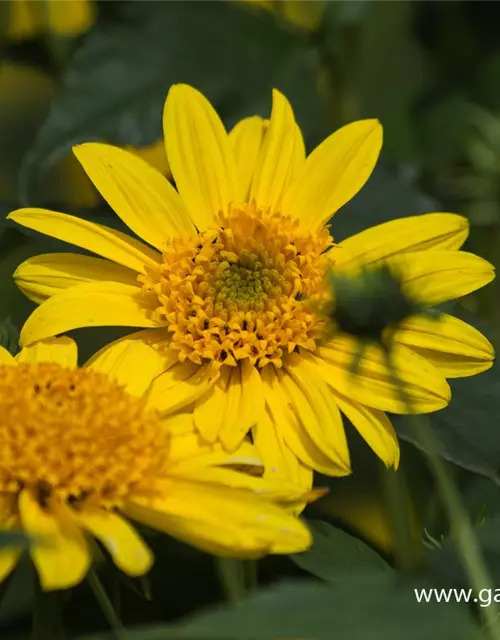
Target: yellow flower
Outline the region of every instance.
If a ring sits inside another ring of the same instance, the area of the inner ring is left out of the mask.
[[[257,464],[252,445],[245,441],[236,453],[229,457],[219,445],[204,444],[193,429],[191,417],[185,414],[164,420],[157,411],[157,393],[148,390],[151,380],[161,368],[161,357],[149,347],[134,339],[124,339],[97,353],[84,367],[77,368],[77,345],[67,337],[49,339],[24,348],[15,358],[0,347],[0,529],[23,531],[34,539],[30,552],[45,590],[68,588],[84,579],[93,558],[85,535],[99,539],[115,563],[124,572],[132,576],[146,574],[153,562],[153,554],[126,518],[142,523],[218,555],[258,557],[267,553],[288,553],[306,549],[311,541],[307,527],[272,501],[287,502],[303,497],[295,489],[236,471],[233,465]],[[22,549],[6,547],[0,551],[0,581],[15,567]]]
[[[8,14],[7,40],[22,40],[34,37],[46,31],[62,36],[72,37],[84,32],[91,26],[94,20],[95,11],[93,3],[87,0],[8,0],[7,10]]]
[[[301,133],[285,96],[274,90],[271,118],[250,117],[240,122],[228,135],[212,106],[197,90],[185,85],[174,85],[167,96],[164,114],[165,147],[177,189],[154,169],[124,150],[92,142],[73,149],[84,169],[111,207],[142,241],[72,216],[40,209],[21,209],[8,217],[22,225],[96,253],[100,258],[68,254],[43,255],[25,261],[14,274],[18,286],[39,305],[20,333],[23,345],[79,327],[116,325],[145,328],[135,335],[152,344],[166,358],[165,373],[153,383],[158,392],[164,392],[163,411],[190,410],[199,433],[209,442],[220,441],[227,451],[235,451],[250,429],[268,474],[286,477],[303,487],[311,486],[313,469],[332,476],[350,474],[351,468],[342,415],[348,418],[386,465],[398,466],[399,450],[396,434],[385,412],[406,412],[385,365],[385,354],[374,345],[366,349],[361,370],[354,376],[350,369],[358,346],[350,336],[337,333],[324,345],[324,323],[305,302],[322,300],[326,270],[349,273],[383,261],[399,273],[406,291],[425,304],[437,304],[470,293],[493,279],[493,266],[475,255],[459,251],[469,231],[465,217],[438,212],[384,223],[335,245],[325,222],[362,188],[376,163],[382,142],[382,128],[376,120],[355,121],[332,134],[307,157]],[[438,322],[412,316],[395,335],[394,362],[415,411],[429,412],[444,408],[451,397],[446,378],[471,375],[490,368],[494,352],[488,341],[472,327],[446,314]]]

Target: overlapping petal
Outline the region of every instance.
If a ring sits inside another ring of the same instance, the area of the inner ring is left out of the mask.
[[[382,129],[377,120],[362,120],[345,126],[334,133],[319,145],[308,157],[293,183],[287,190],[283,199],[282,210],[288,214],[299,219],[305,228],[316,229],[322,224],[359,191],[368,179],[377,161],[382,143]]]
[[[16,357],[16,361],[20,363],[28,363],[53,362],[67,368],[76,368],[78,359],[78,351],[75,341],[67,337],[63,336],[58,338],[49,338],[45,340],[37,342],[23,348]]]
[[[87,174],[106,201],[128,227],[142,239],[159,250],[164,249],[167,240],[180,235],[195,237],[195,229],[184,203],[174,188],[159,171],[137,156],[118,147],[100,143],[86,143],[73,148],[74,153]]]
[[[121,265],[108,260],[70,253],[55,253],[53,254],[44,254],[29,258],[18,266],[14,274],[15,281],[20,290],[32,301],[39,304],[59,291],[82,283],[98,281],[109,282],[119,282],[125,284],[133,285],[137,283],[137,272]]]
[[[408,217],[383,223],[365,230],[339,243],[334,249],[329,252],[329,256],[336,268],[347,269],[366,268],[388,258],[402,253],[432,250],[452,250],[459,249],[468,236],[469,224],[467,218],[455,214],[443,213],[431,213],[423,215]]]
[[[169,161],[178,191],[189,211],[191,218],[199,230],[203,231],[213,223],[214,217],[220,211],[226,212],[229,204],[237,198],[239,191],[237,166],[227,133],[217,113],[207,99],[198,91],[188,85],[177,84],[170,89],[165,105],[163,121],[168,161]]]
[[[160,254],[143,243],[119,231],[66,214],[37,208],[26,208],[17,210],[9,214],[8,218],[23,226],[87,250],[138,272],[145,273],[145,266],[153,266],[160,261]]]
[[[405,321],[394,336],[396,341],[408,347],[429,361],[447,378],[465,377],[477,374],[490,368],[493,364],[494,352],[493,347],[489,341],[477,330],[463,321],[443,313],[438,319],[431,319],[421,316],[412,317]]]
[[[90,282],[65,289],[44,302],[30,315],[21,332],[21,342],[23,346],[42,339],[78,328],[92,326],[110,326],[155,327],[157,323],[150,318],[155,308],[155,301],[144,296],[139,287],[120,283],[100,282]]]

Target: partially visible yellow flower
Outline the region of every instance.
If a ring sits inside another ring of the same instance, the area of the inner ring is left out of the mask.
[[[239,2],[260,7],[272,13],[277,17],[282,18],[295,25],[303,29],[310,31],[314,31],[320,26],[323,15],[327,5],[326,0],[236,0]]]
[[[304,498],[295,488],[238,472],[233,465],[258,464],[252,445],[245,441],[236,453],[229,457],[220,446],[207,444],[197,435],[187,414],[162,421],[157,408],[166,398],[148,388],[152,379],[161,369],[161,356],[139,341],[124,339],[100,351],[82,368],[77,367],[77,347],[73,340],[64,337],[43,341],[23,349],[15,358],[0,347],[0,530],[21,530],[35,539],[30,552],[45,590],[68,588],[84,579],[93,559],[86,536],[97,538],[120,569],[132,577],[146,573],[153,563],[153,554],[127,519],[138,521],[212,553],[231,556],[256,557],[269,553],[301,552],[311,544],[310,533],[303,523],[272,502],[291,502]],[[0,581],[15,567],[22,550],[18,548],[0,549]]]
[[[397,467],[400,455],[397,436],[386,413],[405,413],[407,409],[387,368],[384,350],[374,345],[366,348],[361,369],[353,376],[351,366],[358,347],[356,340],[336,329],[331,337],[325,336],[325,320],[311,308],[325,297],[325,273],[349,273],[383,263],[399,274],[406,293],[421,304],[434,305],[466,295],[494,279],[493,265],[476,256],[459,250],[468,235],[467,219],[453,214],[436,213],[397,220],[369,229],[335,245],[327,221],[364,186],[374,167],[382,145],[382,128],[376,120],[357,121],[337,130],[306,157],[302,136],[286,97],[274,90],[271,119],[251,117],[239,122],[228,135],[215,110],[201,93],[186,85],[174,85],[167,96],[164,115],[166,149],[176,188],[145,162],[119,148],[93,143],[76,146],[75,154],[107,202],[141,240],[66,214],[40,209],[22,209],[8,216],[22,225],[96,253],[100,258],[68,254],[51,254],[28,259],[14,274],[18,286],[39,305],[20,332],[23,345],[84,326],[124,326],[145,328],[135,336],[151,344],[165,357],[165,373],[155,380],[154,387],[166,395],[164,411],[191,410],[199,433],[209,442],[221,442],[228,452],[236,450],[250,429],[268,475],[285,477],[305,488],[311,486],[313,469],[336,477],[352,472],[343,419],[347,418],[386,465]],[[477,330],[445,313],[437,322],[411,316],[394,334],[393,361],[414,410],[425,414],[445,407],[451,398],[447,378],[473,375],[491,367],[493,347]]]
[[[92,24],[95,18],[95,10],[93,2],[89,0],[5,0],[9,3],[6,8],[8,12],[8,26],[6,36],[8,40],[22,40],[32,38],[44,32],[51,32],[58,35],[70,37],[76,36],[86,31]]]

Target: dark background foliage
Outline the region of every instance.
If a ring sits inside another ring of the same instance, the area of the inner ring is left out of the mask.
[[[211,99],[229,128],[246,115],[269,113],[272,87],[280,88],[292,102],[309,150],[336,127],[359,117],[378,117],[384,125],[385,141],[381,162],[364,190],[335,216],[331,227],[337,241],[384,220],[433,211],[456,211],[468,215],[472,226],[467,248],[497,264],[500,233],[500,74],[499,3],[476,1],[445,2],[341,0],[328,2],[156,2],[144,0],[103,2],[56,2],[57,21],[45,0],[0,2],[0,208],[3,214],[22,205],[50,206],[113,226],[119,225],[70,155],[72,144],[97,139],[129,147],[149,158],[168,175],[168,166],[161,150],[161,107],[171,83],[192,83]],[[125,637],[137,640],[172,638],[345,638],[430,638],[455,640],[479,637],[475,610],[464,605],[418,605],[413,595],[413,585],[467,586],[424,456],[415,446],[403,419],[395,423],[403,441],[401,474],[406,480],[415,536],[421,541],[422,561],[416,574],[401,576],[392,570],[394,542],[382,492],[383,469],[351,428],[349,432],[354,462],[354,476],[342,479],[317,478],[331,489],[329,495],[307,510],[317,543],[310,552],[289,558],[269,558],[258,563],[258,579],[263,590],[238,605],[221,604],[225,597],[210,557],[158,535],[149,538],[158,560],[147,581],[126,581],[110,565],[100,564],[97,570],[116,614],[130,631]],[[496,365],[489,373],[453,383],[452,405],[431,418],[473,521],[494,577],[500,574],[500,373]],[[15,352],[18,332],[32,306],[16,289],[10,275],[22,259],[45,251],[71,248],[12,227],[2,218],[0,222],[0,343]],[[43,614],[49,640],[64,636],[50,627],[62,608],[67,637],[112,638],[103,604],[85,583],[68,594],[48,597]],[[34,599],[32,567],[25,561],[1,590],[0,639],[29,638]],[[453,311],[480,327],[495,343],[500,333],[499,284],[492,284],[483,292],[460,301]],[[118,333],[96,329],[78,332],[83,358]],[[200,614],[200,607],[220,606]]]

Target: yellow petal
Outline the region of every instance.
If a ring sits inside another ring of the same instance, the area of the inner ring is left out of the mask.
[[[312,488],[313,476],[312,470],[303,464],[287,446],[278,426],[273,420],[267,410],[261,417],[257,425],[252,430],[253,441],[257,452],[264,464],[264,478],[280,480],[290,483],[302,488],[306,492]]]
[[[68,37],[74,37],[90,28],[95,18],[96,10],[93,3],[89,0],[72,0],[71,4],[62,3],[58,0],[48,0],[45,10],[47,13],[43,15],[43,20],[42,25],[57,34]],[[31,12],[34,9],[30,8]]]
[[[93,183],[110,206],[130,229],[142,239],[161,251],[165,248],[167,240],[180,235],[194,237],[196,232],[185,206],[175,189],[159,171],[137,156],[115,146],[99,143],[87,143],[73,148],[74,153]]]
[[[337,268],[355,268],[371,266],[381,260],[403,252],[427,250],[431,249],[446,250],[455,250],[460,248],[468,236],[469,224],[466,218],[458,215],[446,213],[432,213],[424,215],[414,216],[390,221],[370,228],[347,239],[337,245],[328,254]]]
[[[44,338],[67,332],[73,329],[91,326],[109,326],[154,327],[156,323],[150,318],[155,306],[155,302],[144,297],[139,287],[120,283],[92,282],[75,286],[61,291],[41,304],[30,316],[22,329],[20,342],[23,346]]]
[[[296,484],[284,478],[264,477],[239,471],[227,466],[223,467],[217,467],[206,465],[193,465],[189,467],[186,463],[182,469],[176,467],[172,470],[171,480],[175,481],[179,478],[183,481],[192,481],[204,485],[218,485],[222,487],[250,491],[261,499],[275,503],[287,504],[309,499],[315,493],[310,491],[310,486]]]
[[[133,337],[119,340],[107,345],[100,350],[86,363],[86,367],[104,374],[116,380],[132,395],[142,397],[149,388],[153,379],[161,373],[163,361],[157,351],[151,346]]]
[[[237,169],[233,152],[225,128],[216,112],[208,101],[200,92],[185,84],[178,84],[171,87],[166,100],[163,120],[167,154],[177,188],[190,213],[191,218],[201,232],[213,223],[214,217],[220,211],[227,211],[229,203],[235,200],[238,194]]]
[[[77,368],[78,356],[77,344],[69,337],[64,336],[57,338],[49,338],[35,343],[23,348],[16,357],[17,362],[24,363],[53,362],[68,368]]]
[[[17,564],[20,557],[23,551],[22,549],[14,548],[4,548],[0,550],[0,583],[4,581],[13,570]]]
[[[305,145],[303,137],[302,132],[299,126],[295,122],[294,131],[295,140],[294,145],[294,154],[292,166],[292,170],[291,179],[294,180],[299,174],[302,169],[305,162],[306,156],[306,152]]]
[[[227,367],[223,367],[218,380],[206,393],[198,398],[195,404],[193,415],[194,423],[201,436],[208,442],[212,443],[216,441],[225,420],[225,413],[227,402],[227,398],[226,391],[228,387],[230,378],[230,372]]]
[[[146,502],[136,499],[127,503],[124,510],[127,515],[151,527],[172,535],[205,551],[219,555],[246,557],[256,557],[270,553],[294,553],[308,548],[311,543],[310,533],[304,524],[284,510],[254,496],[251,492],[210,485],[202,482],[184,481],[177,479],[166,490],[164,498]]]
[[[494,354],[493,346],[481,333],[466,323],[447,314],[443,314],[437,319],[430,319],[420,316],[410,318],[404,322],[395,335],[396,342],[403,344],[430,361],[446,378],[464,377],[474,375],[490,368],[493,364]]]
[[[261,384],[260,376],[257,370],[248,360],[244,358],[236,368],[231,368],[230,378],[225,393],[225,404],[223,421],[218,436],[227,451],[231,452],[235,451],[251,428],[257,423],[264,410],[265,404]]]
[[[177,362],[166,371],[156,378],[152,385],[148,395],[148,405],[155,409],[162,415],[167,415],[181,410],[195,402],[212,388],[216,380],[215,376],[211,374],[207,366],[202,366],[189,362],[181,363]]]
[[[16,364],[16,361],[14,357],[8,350],[1,346],[0,347],[0,363],[1,365],[6,364]]]
[[[96,508],[87,507],[82,510],[73,512],[75,519],[81,526],[91,532],[103,545],[111,556],[116,566],[126,574],[132,576],[140,576],[148,572],[154,561],[154,557],[151,551],[132,526],[117,514]]]
[[[280,378],[290,402],[304,429],[309,435],[318,448],[339,468],[343,471],[343,475],[350,473],[350,457],[343,422],[334,396],[316,368],[296,354],[290,354],[283,374]],[[335,475],[339,475],[337,468]]]
[[[48,210],[33,208],[15,210],[6,217],[23,226],[87,250],[138,272],[145,273],[145,266],[154,267],[161,259],[161,255],[143,243],[116,230],[69,215]]]
[[[35,303],[39,304],[59,291],[78,284],[93,281],[110,281],[133,285],[137,283],[137,272],[107,260],[82,255],[67,253],[55,253],[53,254],[44,254],[27,259],[16,270],[13,275],[16,284],[25,295]]]
[[[45,538],[31,547],[31,555],[38,572],[42,588],[46,590],[63,589],[73,587],[83,580],[91,564],[91,557],[84,538],[78,527],[67,512],[67,509],[53,502],[48,508],[42,508],[28,490],[23,490],[19,498],[19,508],[22,525],[28,535]]]
[[[350,472],[344,466],[340,466],[329,457],[313,440],[311,436],[304,427],[298,416],[282,383],[284,374],[270,365],[264,367],[261,374],[266,402],[270,415],[277,428],[283,436],[283,440],[290,449],[304,465],[327,475],[340,476]]]
[[[377,120],[363,120],[346,125],[331,135],[308,156],[301,171],[285,194],[282,210],[293,217],[298,218],[305,227],[313,229],[318,227],[353,197],[361,189],[368,179],[377,161],[382,143],[382,128]]]
[[[279,208],[285,189],[290,183],[295,160],[296,126],[292,109],[286,98],[278,90],[273,90],[273,105],[269,125],[257,161],[250,193],[250,200],[255,199],[257,206]]]
[[[260,467],[262,463],[257,456],[255,449],[251,443],[246,441],[232,454],[228,454],[219,443],[210,444],[203,439],[200,434],[194,431],[194,425],[189,432],[171,434],[169,453],[169,462],[172,466],[170,472],[178,474],[188,473],[195,468],[197,474],[199,467],[216,466],[237,466],[242,465],[256,467]]]
[[[237,123],[229,134],[229,139],[233,149],[239,174],[239,184],[240,188],[239,199],[247,201],[253,176],[256,168],[258,159],[268,125],[268,121],[258,116],[252,116],[244,119]]]
[[[352,366],[359,351],[359,343],[351,337],[339,335],[326,346],[319,348],[314,356],[302,352],[302,357],[313,359],[324,380],[333,388],[349,399],[379,410],[394,413],[407,413],[409,408],[401,401],[399,389],[394,383],[387,367],[386,355],[379,346],[371,345],[365,348],[357,373],[352,373]],[[412,352],[402,345],[395,344],[391,352],[398,378],[410,399],[414,411],[421,413],[436,411],[443,408],[449,403],[451,391],[443,375],[425,359]]]
[[[431,251],[395,255],[386,262],[395,273],[399,273],[406,293],[415,299],[430,305],[437,304],[464,296],[484,286],[493,280],[495,276],[495,271],[493,266],[485,260],[473,254],[461,251]]]
[[[369,408],[359,403],[349,399],[336,392],[335,395],[336,401],[341,411],[349,420],[378,457],[382,460],[387,467],[391,467],[398,468],[400,455],[398,439],[390,420],[384,412],[374,409]]]

